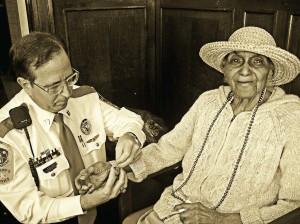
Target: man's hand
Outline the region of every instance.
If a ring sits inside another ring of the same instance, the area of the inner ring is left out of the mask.
[[[119,138],[119,139],[116,146],[116,166],[122,168],[123,168],[135,161],[139,159],[141,155],[141,152],[140,147],[137,143],[133,138],[132,136],[126,134]]]
[[[213,224],[217,223],[228,224],[240,224],[242,223],[239,214],[223,214],[216,211],[212,209],[210,209],[206,207],[200,203],[184,203],[174,207],[174,210],[180,212],[179,214],[181,221],[185,224],[199,224],[197,223],[206,224]]]
[[[116,171],[116,168],[112,167],[111,166],[108,178],[105,184],[100,186],[101,187],[93,192],[93,193],[89,194],[81,195],[80,201],[83,210],[89,210],[112,199],[117,197],[120,193],[122,189],[127,187],[127,176],[125,172],[121,168],[119,175]]]

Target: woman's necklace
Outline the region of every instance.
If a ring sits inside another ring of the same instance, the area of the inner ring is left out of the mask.
[[[251,117],[248,126],[245,136],[242,148],[239,155],[234,167],[234,169],[228,184],[225,190],[223,195],[217,204],[211,209],[215,210],[218,209],[225,199],[226,198],[231,187],[234,179],[236,175],[237,170],[248,141],[252,126],[253,126],[254,120],[255,117],[259,106],[261,105],[265,95],[266,91],[266,89],[264,89],[261,94],[257,104],[253,110],[252,111]],[[190,177],[191,179],[192,174],[194,171],[198,161],[203,151],[209,137],[211,131],[217,119],[228,103],[230,104],[232,102],[233,98],[233,94],[234,93],[230,92],[225,102],[217,113],[209,127],[202,145],[199,152],[196,157],[194,162],[187,177],[182,183],[179,187],[172,191],[171,195],[177,199],[182,201],[183,202],[187,202],[183,198],[175,194],[189,181]]]

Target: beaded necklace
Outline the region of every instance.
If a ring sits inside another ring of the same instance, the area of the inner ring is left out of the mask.
[[[253,110],[251,116],[247,130],[245,135],[244,142],[237,160],[235,164],[234,169],[228,184],[225,190],[223,195],[219,201],[212,209],[215,210],[219,208],[220,206],[224,201],[227,196],[237,172],[238,167],[247,144],[249,137],[254,121],[258,108],[261,105],[265,95],[266,91],[266,89],[264,89],[261,94],[257,104]],[[202,145],[197,155],[193,164],[187,177],[182,183],[179,187],[172,191],[171,195],[177,199],[183,202],[187,202],[183,198],[175,194],[183,187],[183,186],[187,184],[193,173],[200,157],[203,151],[209,137],[211,131],[217,119],[228,103],[230,104],[233,100],[234,99],[233,94],[234,93],[230,92],[225,102],[219,110],[213,120],[209,127]]]

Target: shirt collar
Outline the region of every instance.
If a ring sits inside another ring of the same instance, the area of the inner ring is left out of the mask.
[[[50,112],[45,110],[41,108],[26,94],[25,95],[25,101],[29,109],[30,113],[32,113],[36,119],[38,123],[42,126],[46,133],[48,133],[52,124],[54,120],[55,113]],[[67,106],[66,108],[59,112],[60,113],[61,113],[65,116],[70,118],[71,114],[71,113]]]

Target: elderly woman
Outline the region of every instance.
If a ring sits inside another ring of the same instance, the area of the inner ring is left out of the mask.
[[[300,71],[300,62],[297,57],[282,49],[278,48],[272,36],[263,29],[255,27],[245,27],[238,30],[231,35],[228,41],[209,43],[203,46],[200,51],[200,58],[210,66],[223,73],[228,86],[221,86],[217,89],[203,93],[173,130],[163,136],[157,144],[152,144],[144,148],[142,156],[138,161],[130,166],[133,172],[128,174],[130,179],[137,181],[143,180],[147,175],[158,171],[182,160],[183,172],[174,179],[173,185],[165,189],[160,199],[153,208],[140,218],[138,223],[156,224],[162,223],[171,224],[191,223],[195,224],[226,223],[268,223],[300,206],[300,101],[298,97],[293,95],[288,95],[278,86],[292,81]],[[130,217],[123,222],[129,224],[137,223]]]

